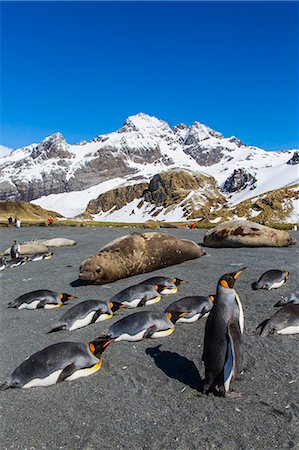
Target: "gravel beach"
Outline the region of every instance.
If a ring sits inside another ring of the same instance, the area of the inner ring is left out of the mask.
[[[25,358],[51,344],[63,341],[87,342],[104,331],[115,321],[138,310],[121,309],[112,319],[71,332],[46,333],[54,322],[69,308],[77,302],[89,299],[107,299],[123,289],[154,275],[175,276],[189,281],[175,295],[163,296],[160,302],[144,309],[162,311],[172,302],[188,295],[203,295],[214,294],[218,279],[222,274],[234,271],[243,266],[249,267],[237,281],[235,287],[243,304],[245,317],[244,350],[244,371],[240,379],[230,384],[236,395],[225,398],[201,395],[198,390],[204,371],[202,356],[205,318],[193,324],[179,324],[172,336],[133,343],[123,342],[111,344],[103,355],[103,364],[100,371],[89,377],[44,388],[24,389],[11,389],[0,393],[0,449],[100,450],[113,449],[141,450],[230,449],[280,449],[299,448],[299,398],[298,351],[299,335],[260,337],[255,332],[256,326],[275,312],[274,303],[298,285],[299,244],[285,248],[207,249],[208,255],[166,269],[121,280],[108,285],[71,287],[70,283],[77,279],[81,262],[111,240],[134,231],[129,228],[24,227],[20,229],[12,228],[0,228],[0,249],[5,250],[15,238],[20,242],[32,239],[59,237],[75,239],[78,243],[75,247],[53,248],[54,256],[49,260],[28,263],[23,266],[0,272],[1,294],[1,357],[0,378],[2,382]],[[77,295],[78,299],[71,300],[64,307],[52,310],[16,310],[7,308],[7,303],[22,294],[37,289],[50,289]],[[250,284],[268,269],[287,269],[291,273],[286,284],[279,289],[270,291],[253,291]],[[181,238],[189,238],[198,243],[203,241],[204,231],[177,229],[166,231]]]

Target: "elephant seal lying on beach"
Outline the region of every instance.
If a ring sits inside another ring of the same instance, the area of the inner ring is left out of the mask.
[[[73,246],[77,244],[78,243],[74,240],[66,238],[62,238],[60,237],[58,238],[44,239],[40,239],[29,242],[31,243],[35,243],[42,244],[48,247],[58,247]]]
[[[80,279],[91,283],[102,284],[139,274],[148,272],[176,264],[205,255],[205,252],[202,248],[191,240],[181,239],[168,234],[150,232],[148,233],[133,233],[117,239],[111,242],[104,247],[94,256],[92,256],[83,261],[80,268]]]
[[[286,231],[275,229],[245,220],[233,220],[220,224],[210,231],[207,232],[204,237],[204,244],[208,247],[213,247],[217,248],[222,247],[282,247],[291,245],[296,243],[296,240]]]
[[[35,242],[37,241],[33,241],[31,242],[25,243],[20,245],[20,254],[23,255],[32,255],[38,253],[46,253],[49,251],[48,247],[41,243]],[[4,251],[3,254],[5,255],[9,255],[10,253],[10,247]]]
[[[26,242],[23,244],[21,244],[21,248],[20,253],[23,255],[31,255],[37,253],[45,253],[49,251],[48,247],[58,247],[73,246],[78,243],[74,240],[66,238],[53,238],[51,239],[39,239]],[[3,255],[10,255],[10,247],[3,252]]]

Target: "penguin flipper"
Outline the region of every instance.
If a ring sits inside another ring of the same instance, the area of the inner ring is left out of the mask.
[[[57,331],[66,330],[66,324],[57,324],[57,325],[52,327],[47,333],[49,334]]]
[[[149,327],[145,333],[143,337],[144,339],[148,338],[152,338],[151,337],[157,330],[157,329],[156,325],[152,325],[154,326]]]
[[[147,300],[147,298],[145,295],[140,301],[137,306],[140,307],[144,306]]]
[[[70,365],[66,366],[60,374],[58,378],[56,383],[59,383],[63,381],[74,373],[77,369],[77,367],[75,363],[71,363]]]
[[[236,378],[238,377],[241,371],[242,367],[243,354],[242,353],[242,338],[239,324],[238,322],[234,320],[235,321],[230,321],[228,324],[228,331],[229,339],[231,344],[233,360],[233,377]]]

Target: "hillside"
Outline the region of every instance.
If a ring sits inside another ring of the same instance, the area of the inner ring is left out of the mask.
[[[35,222],[47,220],[48,217],[51,216],[55,219],[64,217],[58,213],[52,211],[46,210],[41,207],[37,205],[32,204],[28,202],[18,201],[5,201],[1,200],[0,203],[0,222],[7,222],[7,220],[10,216],[13,218],[17,216],[20,220],[28,222],[32,221]]]

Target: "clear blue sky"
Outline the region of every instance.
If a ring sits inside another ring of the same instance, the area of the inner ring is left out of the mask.
[[[13,148],[36,142],[55,131],[61,131],[71,144],[121,127],[127,116],[141,111],[165,120],[172,126],[179,122],[189,124],[197,120],[227,135],[235,135],[246,143],[270,149],[298,148],[298,2],[217,2],[163,3],[38,2],[2,3],[2,84],[2,127],[0,143]]]

